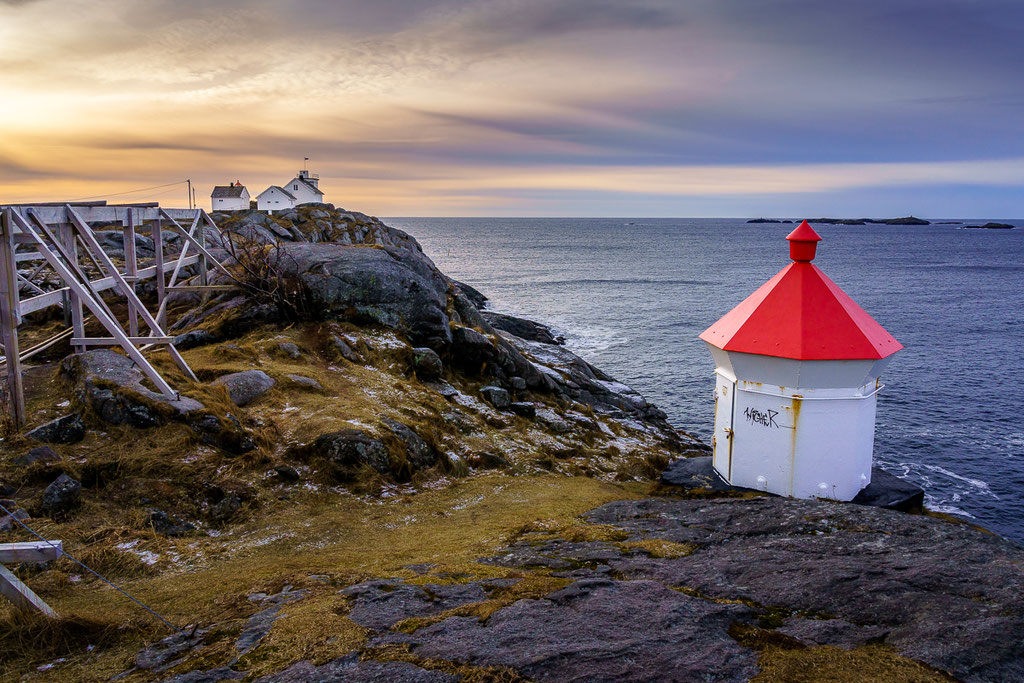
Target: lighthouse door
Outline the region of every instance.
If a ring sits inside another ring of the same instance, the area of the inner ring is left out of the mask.
[[[722,477],[728,480],[731,475],[732,454],[733,446],[733,423],[736,385],[735,380],[717,371],[717,377],[715,393],[715,428],[712,441],[713,449],[713,463],[714,467]]]

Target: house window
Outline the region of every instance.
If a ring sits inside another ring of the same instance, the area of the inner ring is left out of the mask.
[[[293,184],[293,189],[296,190],[298,190],[298,186],[296,183],[294,186]]]

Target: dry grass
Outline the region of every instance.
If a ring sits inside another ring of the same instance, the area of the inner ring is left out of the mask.
[[[639,550],[654,558],[660,558],[673,559],[688,556],[697,549],[697,545],[686,543],[680,543],[659,539],[645,539],[640,541],[626,542],[617,544],[624,550]]]

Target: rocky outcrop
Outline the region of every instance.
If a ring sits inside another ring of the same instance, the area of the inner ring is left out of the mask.
[[[145,374],[128,358],[109,349],[97,349],[66,357],[61,364],[61,374],[71,382],[75,399],[90,410],[101,421],[114,425],[126,425],[138,428],[156,427],[174,421],[186,423],[206,442],[234,453],[246,452],[255,447],[252,439],[236,418],[230,414],[222,416],[214,415],[195,399],[180,395],[175,400],[144,387]]]
[[[564,338],[555,336],[548,327],[534,321],[489,311],[485,311],[481,313],[494,329],[502,330],[522,339],[549,344],[565,344]]]
[[[66,474],[62,474],[44,490],[40,507],[45,514],[58,519],[65,516],[80,504],[81,498],[82,486],[80,482]]]

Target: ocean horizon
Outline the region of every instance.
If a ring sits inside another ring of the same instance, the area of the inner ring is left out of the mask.
[[[1024,325],[1014,303],[1024,295],[1024,219],[935,218],[930,226],[851,226],[814,224],[822,238],[815,263],[904,345],[882,377],[875,441],[875,463],[925,489],[928,509],[957,515],[1019,542],[1024,541],[1024,428],[1013,418],[1016,400],[1010,387],[1024,379]],[[383,220],[415,237],[442,271],[488,295],[490,309],[542,322],[564,337],[568,348],[635,389],[666,412],[672,425],[709,442],[713,426],[713,363],[699,334],[789,262],[786,235],[796,225],[746,222],[750,218],[624,218],[481,217],[391,217]],[[1012,223],[1015,230],[965,230],[944,221]]]

